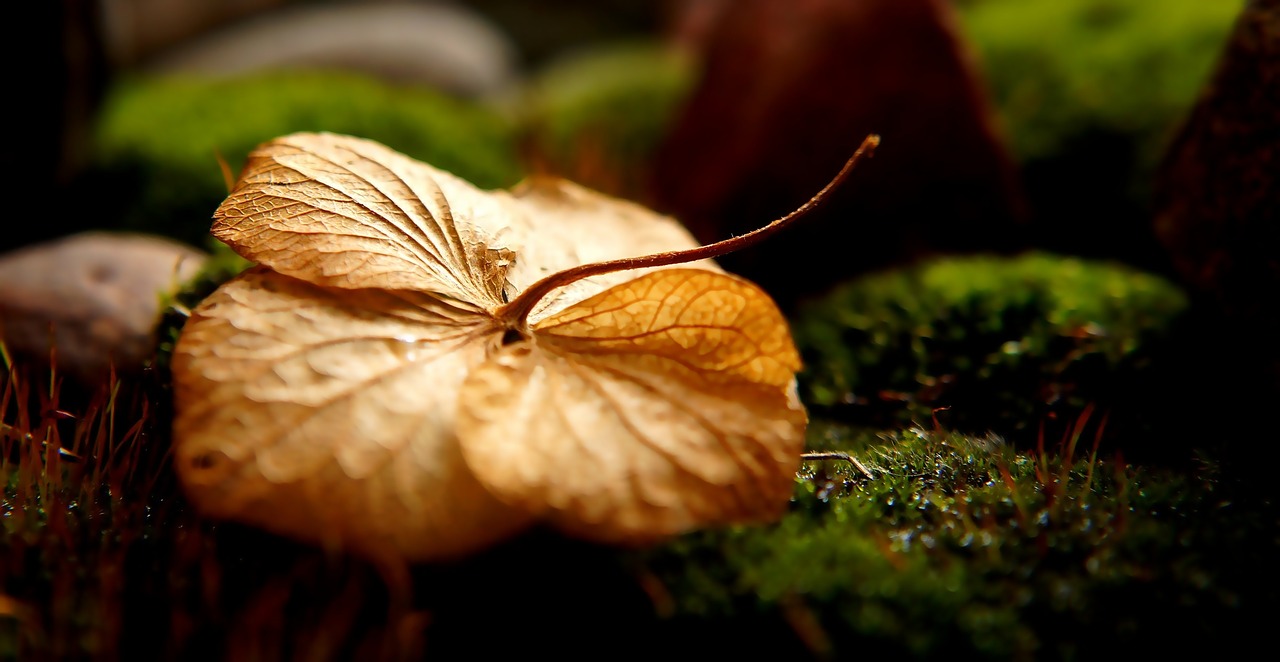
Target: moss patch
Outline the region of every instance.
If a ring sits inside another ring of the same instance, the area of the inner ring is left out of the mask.
[[[154,332],[156,340],[156,352],[149,366],[156,374],[155,378],[159,386],[166,387],[169,383],[169,363],[180,334],[191,312],[202,300],[210,295],[220,286],[251,266],[250,262],[219,241],[209,238],[206,242],[210,250],[210,256],[197,274],[181,285],[177,291],[162,301],[160,319]]]
[[[1018,453],[998,439],[924,430],[866,431],[819,419],[810,427],[810,448],[851,450],[876,473],[871,480],[840,462],[807,463],[788,513],[778,524],[696,532],[653,549],[628,551],[589,545],[540,530],[459,563],[414,569],[414,603],[388,612],[388,595],[371,566],[233,525],[205,523],[186,509],[166,464],[165,407],[137,409],[139,392],[120,387],[66,419],[36,380],[19,390],[10,376],[0,406],[5,518],[0,537],[0,585],[11,609],[0,622],[0,648],[19,657],[100,657],[210,659],[290,656],[357,658],[407,651],[409,658],[472,659],[478,650],[497,656],[552,652],[579,658],[607,653],[767,655],[790,659],[831,659],[871,653],[919,659],[1074,659],[1137,649],[1150,654],[1227,652],[1259,642],[1258,619],[1280,607],[1275,566],[1277,514],[1271,495],[1233,480],[1207,460],[1191,471],[1142,469],[1093,452],[1090,428],[1043,454]],[[45,452],[62,445],[74,455]]]
[[[1275,511],[1269,504],[1240,503],[1210,466],[1190,475],[1147,471],[1083,454],[1021,455],[995,440],[919,430],[885,434],[873,441],[828,427],[817,444],[861,445],[863,462],[875,468],[877,478],[869,481],[846,467],[811,465],[788,514],[778,525],[696,534],[642,558],[663,588],[672,619],[716,623],[747,615],[787,625],[740,630],[733,647],[826,657],[881,654],[920,659],[1074,659],[1128,650],[1200,652],[1257,638],[1251,619],[1276,603],[1276,574],[1267,559],[1276,552]]]
[[[975,432],[993,429],[1025,447],[1034,443],[1041,423],[1052,423],[1049,432],[1053,441],[1090,405],[1112,411],[1112,425],[1128,434],[1152,424],[1150,402],[1162,389],[1158,360],[1168,352],[1177,322],[1187,309],[1187,301],[1180,289],[1158,277],[1119,265],[1034,253],[1012,258],[985,256],[941,259],[856,280],[802,310],[792,328],[806,363],[801,378],[803,399],[825,415],[859,424],[883,427],[929,423],[935,412],[947,427]]]
[[[451,99],[426,89],[396,87],[355,75],[313,72],[268,74],[228,80],[177,79],[134,79],[116,86],[105,103],[96,134],[94,168],[83,180],[96,206],[86,221],[98,226],[117,226],[163,234],[200,245],[207,235],[213,212],[228,191],[217,159],[225,159],[232,173],[238,173],[248,152],[263,141],[295,131],[328,131],[368,138],[453,173],[485,189],[513,185],[521,177],[511,125],[492,109]]]

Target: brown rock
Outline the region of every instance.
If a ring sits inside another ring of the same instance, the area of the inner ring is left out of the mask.
[[[1170,150],[1158,176],[1154,228],[1176,268],[1200,302],[1205,320],[1196,331],[1197,346],[1186,359],[1183,369],[1200,386],[1189,394],[1192,406],[1209,413],[1210,426],[1201,443],[1216,439],[1225,446],[1224,475],[1238,475],[1269,496],[1273,491],[1273,468],[1280,459],[1280,448],[1268,437],[1245,429],[1261,414],[1265,420],[1280,396],[1280,220],[1280,0],[1252,0],[1239,18],[1213,77]]]
[[[1170,151],[1159,177],[1155,231],[1185,279],[1201,292],[1213,298],[1241,333],[1254,333],[1270,347],[1280,335],[1280,54],[1280,0],[1255,0],[1249,4],[1237,24],[1216,73]]]
[[[799,206],[827,182],[868,133],[879,133],[884,141],[876,154],[811,218],[757,248],[724,258],[725,267],[757,280],[785,305],[851,276],[935,251],[1003,249],[1017,247],[1021,204],[1012,166],[993,127],[992,114],[946,0],[741,0],[728,5],[714,0],[689,0],[687,20],[675,20],[675,38],[701,52],[704,62],[703,78],[656,158],[652,199],[657,207],[682,219],[702,242],[713,241],[750,230]]]
[[[0,257],[0,337],[14,354],[47,358],[55,347],[59,368],[85,381],[102,377],[113,361],[119,371],[138,369],[154,350],[153,330],[160,314],[161,296],[195,274],[206,258],[203,253],[169,240],[147,236],[90,232],[16,250]]]

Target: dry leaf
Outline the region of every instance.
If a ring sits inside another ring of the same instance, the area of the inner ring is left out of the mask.
[[[500,347],[467,378],[461,389],[459,431],[466,461],[485,486],[501,499],[547,517],[562,528],[596,539],[620,543],[666,535],[708,523],[755,520],[779,515],[790,496],[806,421],[793,388],[798,359],[785,324],[771,301],[752,284],[720,273],[672,268],[651,273],[612,288],[543,320],[533,328],[535,342]]]
[[[488,192],[370,141],[328,134],[293,134],[265,144],[252,154],[239,183],[215,215],[213,234],[259,265],[222,287],[193,311],[174,356],[176,465],[190,499],[207,515],[253,524],[285,535],[387,558],[416,561],[455,557],[486,546],[538,520],[591,540],[642,543],[706,525],[766,520],[778,516],[789,499],[807,420],[793,385],[799,362],[783,317],[763,290],[702,260],[676,266],[705,254],[676,221],[559,180],[534,179],[509,192]]]

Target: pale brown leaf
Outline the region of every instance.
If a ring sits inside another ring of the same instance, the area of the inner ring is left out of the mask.
[[[305,540],[338,543],[372,553],[391,554],[415,560],[446,558],[509,535],[529,518],[498,503],[475,479],[463,463],[455,435],[456,393],[466,372],[484,359],[483,334],[495,332],[474,310],[460,309],[423,294],[372,290],[350,291],[322,288],[257,267],[221,287],[198,308],[181,336],[172,364],[177,402],[175,465],[195,506],[214,517],[234,519]]]
[[[680,269],[658,271],[633,279],[548,318],[535,327],[533,342],[509,346],[472,371],[461,389],[459,431],[465,458],[484,486],[509,503],[546,516],[552,523],[581,536],[608,542],[641,542],[711,524],[754,521],[776,517],[789,499],[799,461],[806,418],[791,386],[799,361],[782,317],[766,294],[741,279],[713,272]]]
[[[515,292],[521,291],[544,276],[579,265],[642,255],[692,248],[698,245],[683,225],[640,205],[610,197],[562,179],[541,176],[523,182],[511,191],[512,211],[507,220],[513,237],[517,237],[519,256],[508,276]],[[591,276],[555,291],[543,299],[530,316],[532,321],[642,274],[642,269]],[[701,260],[684,266],[719,271],[713,260]]]
[[[216,212],[212,233],[246,258],[293,277],[330,287],[400,289],[435,292],[480,305],[499,305],[511,254],[480,222],[495,223],[508,215],[504,204],[454,176],[411,159],[371,141],[340,135],[301,133],[278,138],[252,151],[237,187]]]
[[[255,150],[237,187],[217,212],[214,234],[260,265],[223,286],[196,308],[175,349],[175,463],[187,493],[202,513],[387,559],[418,561],[455,557],[491,544],[542,518],[569,532],[600,541],[636,543],[701,526],[776,518],[788,500],[803,441],[805,413],[796,396],[794,374],[800,363],[782,316],[767,295],[749,282],[721,273],[696,245],[675,220],[562,181],[536,178],[509,192],[482,193],[465,182],[367,141],[328,134],[293,134]],[[660,257],[642,264],[630,259],[641,253]]]

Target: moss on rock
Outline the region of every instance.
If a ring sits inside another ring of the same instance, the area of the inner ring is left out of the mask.
[[[1156,358],[1165,352],[1188,305],[1184,293],[1164,279],[1123,266],[1032,252],[1015,258],[978,256],[940,259],[855,280],[805,308],[794,321],[794,333],[806,363],[801,379],[803,399],[825,415],[860,424],[889,427],[916,422],[927,424],[935,410],[945,425],[974,433],[992,429],[1025,446],[1033,443],[1040,423],[1057,420],[1053,440],[1089,405],[1114,410],[1112,425],[1125,434],[1148,422],[1153,413],[1144,407],[1156,386]]]
[[[510,186],[521,176],[511,125],[493,109],[452,99],[426,89],[392,86],[353,74],[292,72],[264,74],[232,79],[135,79],[116,86],[105,103],[96,133],[93,169],[82,180],[96,206],[88,218],[96,226],[118,226],[171,236],[199,245],[207,235],[212,214],[228,191],[218,160],[225,159],[235,174],[249,151],[263,141],[295,131],[331,131],[371,139],[460,176],[483,188]]]

